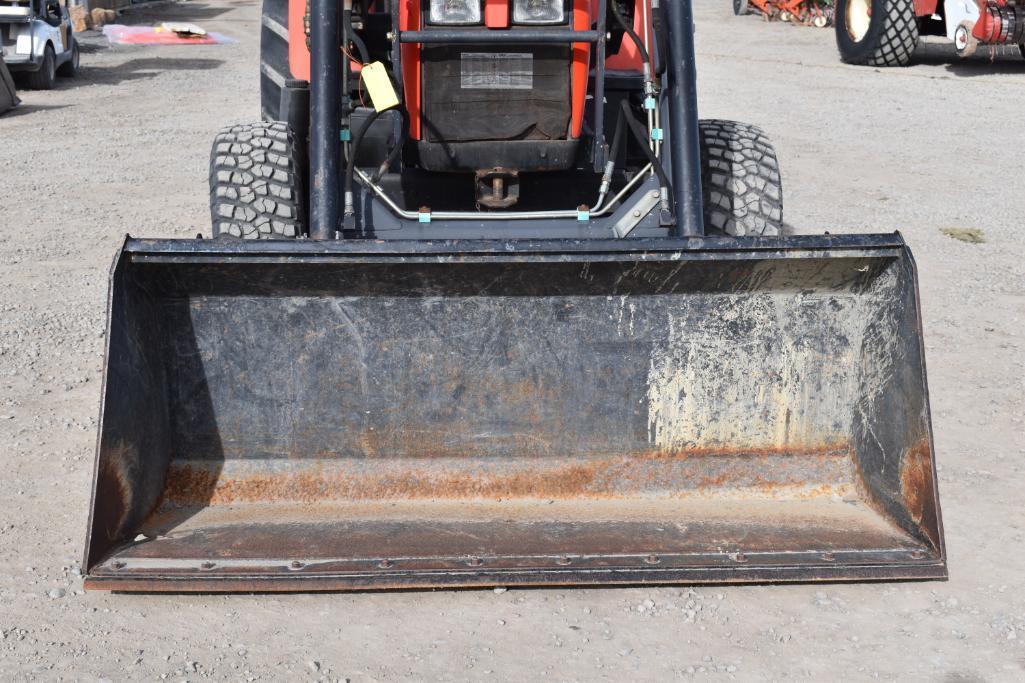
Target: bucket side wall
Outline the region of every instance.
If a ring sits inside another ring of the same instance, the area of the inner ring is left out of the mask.
[[[858,473],[871,501],[901,527],[943,553],[923,347],[923,331],[918,303],[917,278],[911,252],[905,248],[903,258],[895,260],[867,294],[878,303],[867,309],[870,313],[860,352],[860,384],[854,409],[853,432]]]
[[[168,414],[166,373],[160,359],[165,355],[160,317],[157,302],[126,257],[120,253],[111,275],[108,303],[105,370],[101,401],[100,430],[95,467],[86,557],[86,569],[97,563],[114,547],[133,538],[136,531],[160,498],[171,453],[171,433]]]

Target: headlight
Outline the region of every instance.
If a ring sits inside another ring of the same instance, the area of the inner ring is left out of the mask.
[[[481,0],[430,0],[429,17],[429,22],[433,24],[481,24]]]
[[[564,0],[513,0],[513,14],[512,21],[516,24],[560,24],[565,21],[564,8]]]

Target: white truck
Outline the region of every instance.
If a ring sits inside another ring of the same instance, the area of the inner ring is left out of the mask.
[[[56,0],[0,0],[0,48],[4,60],[12,73],[27,72],[26,86],[33,89],[49,89],[53,87],[57,76],[73,77],[79,68],[79,47],[73,33],[68,10]]]

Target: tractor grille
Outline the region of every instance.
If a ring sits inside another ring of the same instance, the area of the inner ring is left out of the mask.
[[[570,73],[571,54],[569,46],[528,45],[506,46],[463,45],[449,46],[426,46],[422,48],[423,100],[422,120],[425,139],[432,142],[453,142],[526,139],[554,140],[567,138],[571,112]]]

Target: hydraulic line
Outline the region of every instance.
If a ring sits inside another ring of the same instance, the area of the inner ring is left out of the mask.
[[[350,218],[354,215],[353,179],[360,147],[367,131],[381,113],[375,109],[364,121],[357,132],[353,136],[351,154],[346,164],[344,187],[344,201],[343,220]]]
[[[630,37],[637,47],[641,55],[642,63],[650,67],[650,57],[648,51],[640,37],[629,24],[617,7],[615,0],[611,0],[609,5],[617,22]],[[650,78],[650,72],[646,74],[646,78]]]
[[[624,117],[629,128],[651,165],[652,169],[659,178],[662,209],[669,210],[669,197],[671,186],[667,174],[653,151],[647,143],[650,138],[646,139],[645,132],[630,110],[630,104],[624,99],[621,103],[621,116]]]
[[[643,41],[617,7],[616,0],[610,0],[609,5],[616,21],[635,44],[641,56],[644,85],[644,92],[646,103],[655,97],[655,87],[652,74],[650,54]],[[647,148],[654,150],[657,142],[653,138],[652,134],[654,130],[654,114],[652,109],[646,106],[646,113],[649,137],[644,144]]]
[[[384,161],[372,175],[371,178],[375,183],[379,182],[381,178],[392,165],[401,152],[406,141],[406,137],[409,125],[408,113],[403,105],[399,105],[399,110],[401,119],[398,138]]]
[[[368,64],[370,61],[368,51],[364,41],[355,32],[351,24],[352,13],[351,8],[343,10],[342,20],[343,20],[343,36],[356,47],[362,64]],[[342,44],[347,48],[347,41]]]
[[[622,145],[622,141],[624,126],[624,118],[621,113],[617,118],[612,143],[609,152],[609,157],[606,163],[601,181],[598,199],[594,204],[595,207],[601,206],[611,186],[612,179],[619,150]]]

